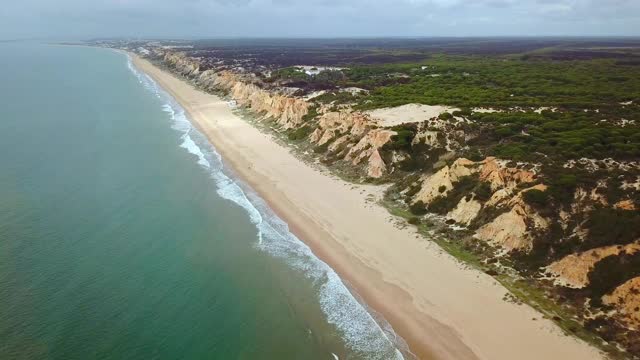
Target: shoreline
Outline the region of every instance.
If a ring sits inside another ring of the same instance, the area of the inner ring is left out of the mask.
[[[215,146],[234,173],[264,199],[275,213],[288,223],[292,232],[307,244],[318,257],[334,269],[364,300],[367,306],[383,316],[407,343],[411,351],[421,359],[538,359],[544,357],[570,359],[597,359],[602,357],[596,349],[577,339],[566,336],[555,325],[528,306],[509,303],[501,299],[507,291],[487,274],[465,267],[428,240],[417,238],[414,229],[396,229],[387,210],[367,199],[367,194],[379,195],[380,187],[347,183],[307,165],[271,138],[235,115],[223,100],[216,96],[199,91],[186,82],[130,53],[134,65],[152,78],[184,108],[192,122]]]

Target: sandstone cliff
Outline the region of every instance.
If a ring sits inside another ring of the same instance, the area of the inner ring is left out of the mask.
[[[378,150],[386,144],[396,132],[378,128],[376,121],[363,113],[348,111],[329,111],[323,108],[316,118],[305,119],[312,105],[308,100],[279,93],[277,89],[264,89],[253,83],[251,77],[226,70],[218,71],[212,69],[201,71],[198,59],[186,57],[183,53],[167,52],[164,57],[165,63],[184,76],[190,77],[200,86],[209,91],[223,91],[240,105],[258,114],[264,119],[273,120],[284,129],[295,129],[312,124],[316,129],[309,135],[309,141],[317,145],[328,145],[328,151],[333,153],[344,149],[341,159],[354,165],[362,166],[367,177],[378,178],[387,174],[387,165]]]
[[[627,326],[633,329],[640,329],[640,277],[635,277],[616,288],[611,294],[603,296],[603,302],[614,307],[618,312],[621,319]]]
[[[463,158],[459,158],[450,166],[446,166],[434,174],[429,174],[423,175],[421,179],[422,183],[420,191],[414,196],[414,202],[421,201],[428,204],[437,197],[444,196],[451,190],[454,188],[454,184],[458,182],[462,177],[469,176],[478,172],[479,170],[475,162]]]
[[[581,253],[571,254],[557,261],[546,267],[546,271],[555,279],[556,284],[572,288],[579,289],[586,287],[589,283],[588,276],[589,273],[599,261],[606,257],[619,254],[624,251],[631,254],[640,251],[640,243],[627,244],[629,245],[618,245],[596,248]]]
[[[522,194],[527,191],[535,189],[543,191],[547,188],[543,184],[522,188],[522,185],[530,184],[536,181],[536,174],[531,171],[507,166],[505,162],[492,157],[489,157],[481,161],[475,162],[460,157],[450,165],[444,167],[434,174],[424,175],[422,179],[421,189],[414,195],[413,203],[420,201],[428,206],[438,199],[448,197],[462,179],[476,176],[479,182],[488,184],[491,194],[484,194],[485,199],[481,200],[477,196],[463,197],[451,211],[445,216],[463,225],[470,225],[484,208],[494,208],[503,209],[502,213],[497,216],[477,229],[475,233],[476,238],[503,248],[507,251],[518,250],[530,250],[532,243],[532,232],[546,229],[549,222],[534,209],[523,201]]]

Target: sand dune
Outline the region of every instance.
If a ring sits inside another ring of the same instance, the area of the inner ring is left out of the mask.
[[[377,120],[379,126],[393,126],[405,123],[420,122],[436,117],[445,112],[451,113],[461,109],[438,105],[408,104],[391,108],[385,108],[373,110],[367,112],[372,118]]]

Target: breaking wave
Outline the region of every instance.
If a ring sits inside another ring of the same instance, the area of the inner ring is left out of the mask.
[[[180,133],[182,141],[180,146],[196,157],[199,165],[209,173],[214,182],[219,195],[243,208],[248,214],[252,223],[256,226],[258,239],[256,246],[261,250],[284,261],[291,267],[303,273],[317,288],[321,308],[328,321],[339,329],[347,346],[361,357],[368,359],[404,359],[398,348],[408,351],[403,340],[396,335],[391,327],[384,319],[373,316],[371,311],[353,295],[334,270],[314,255],[310,248],[289,231],[288,225],[275,214],[255,192],[228,176],[220,155],[204,136],[192,125],[181,106],[146,74],[136,69],[129,58],[128,67],[137,78],[140,84],[164,102],[163,109],[168,114],[172,121],[171,127]]]

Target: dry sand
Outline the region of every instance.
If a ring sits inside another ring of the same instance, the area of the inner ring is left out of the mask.
[[[372,118],[377,120],[379,126],[393,126],[405,123],[420,122],[436,117],[445,112],[451,113],[461,109],[438,105],[409,104],[398,106],[398,107],[376,109],[367,112]]]
[[[250,184],[291,227],[292,231],[307,243],[315,253],[347,280],[373,309],[381,313],[408,343],[412,351],[422,359],[484,359],[499,360],[578,359],[582,360],[602,358],[598,351],[579,340],[566,336],[551,322],[529,307],[504,301],[505,289],[486,274],[466,268],[431,242],[417,237],[414,230],[396,228],[385,209],[366,200],[369,194],[380,194],[380,187],[353,185],[326,174],[305,164],[271,138],[236,116],[223,99],[197,90],[187,83],[134,56],[134,65],[148,74],[177,99],[189,114],[192,121],[209,139],[234,171],[245,181]]]

